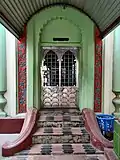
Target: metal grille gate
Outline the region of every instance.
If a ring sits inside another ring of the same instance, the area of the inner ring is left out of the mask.
[[[72,48],[52,47],[43,47],[42,52],[43,50],[44,57],[42,65],[42,83],[43,91],[42,98],[44,107],[45,106],[49,106],[53,107],[60,106],[64,107],[65,106],[72,107],[77,105],[76,102],[76,93],[77,89],[76,84],[76,54],[78,50],[77,48]]]

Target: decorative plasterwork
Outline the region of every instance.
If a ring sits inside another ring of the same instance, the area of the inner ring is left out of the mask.
[[[44,22],[44,23],[40,29],[39,31],[39,35],[40,39],[39,39],[41,43],[41,36],[44,29],[51,21],[58,20],[58,19],[62,20],[66,20],[70,22],[72,24],[76,26],[76,29],[77,27],[80,31],[80,36],[82,41],[82,32],[80,26],[76,24],[71,20],[68,19],[68,18],[60,16],[58,16],[60,17],[57,16],[53,17]]]

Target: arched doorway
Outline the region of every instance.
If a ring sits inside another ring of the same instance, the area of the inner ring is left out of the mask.
[[[43,100],[41,97],[41,95],[43,99],[43,83],[42,84],[43,79],[41,74],[41,70],[43,59],[44,51],[43,47],[49,47],[49,51],[51,50],[56,53],[53,47],[62,47],[62,48],[66,47],[71,49],[76,47],[81,48],[77,52],[77,66],[76,73],[77,71],[77,76],[76,80],[77,84],[75,87],[77,87],[77,101],[78,107],[82,110],[83,107],[89,108],[93,108],[94,104],[94,63],[95,50],[94,41],[94,29],[95,27],[93,22],[86,16],[82,13],[78,12],[77,10],[70,7],[66,7],[65,9],[60,6],[55,6],[41,11],[37,14],[31,18],[27,25],[27,106],[35,106],[38,108],[42,108],[43,104]]]
[[[78,48],[62,47],[43,47],[43,52],[44,56],[42,68],[42,89],[43,87],[42,96],[43,106],[58,107],[74,107],[77,105],[76,90],[77,92],[76,73],[76,57],[78,50]]]

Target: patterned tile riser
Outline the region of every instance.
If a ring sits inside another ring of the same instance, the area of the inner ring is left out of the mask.
[[[50,114],[46,113],[42,113],[38,115],[47,115],[54,116],[63,115],[67,115],[69,114],[59,113],[48,113]],[[81,114],[77,113],[68,113],[72,116],[79,116]]]
[[[39,128],[44,127],[84,127],[84,122],[63,122],[65,123],[61,122],[38,122],[37,125],[38,128],[41,127]]]
[[[32,147],[28,150],[24,151],[22,151],[16,154],[17,155],[56,155],[71,154],[75,154],[73,155],[78,154],[103,154],[104,152],[99,150],[95,148],[90,144],[86,143],[88,144],[67,144],[63,143],[65,144],[46,144],[36,145]]]
[[[68,114],[76,116],[81,115],[81,112],[77,110],[74,111],[70,110],[65,112],[61,110],[62,111],[51,111],[47,110],[49,111],[40,111],[39,114],[42,115],[46,115],[46,114],[51,116],[64,115],[68,115],[66,114],[70,115]]]
[[[45,144],[60,143],[89,143],[90,141],[90,136],[87,134],[83,134],[85,135],[67,135],[53,136],[34,136],[32,139],[32,143],[35,144]]]

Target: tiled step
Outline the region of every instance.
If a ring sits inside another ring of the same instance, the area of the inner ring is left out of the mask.
[[[63,122],[59,121],[52,122],[48,121],[49,122],[43,121],[38,121],[37,124],[38,129],[40,127],[59,127],[57,128],[62,127],[84,127],[84,123],[80,121],[78,122],[77,120],[76,122],[74,121],[66,122],[68,121]]]
[[[50,154],[55,155],[71,154],[103,154],[104,152],[97,149],[90,144],[35,144],[37,145],[33,145],[30,149],[31,150],[27,150],[17,153],[17,155],[52,155]]]
[[[62,116],[63,115],[53,116],[46,115],[44,116],[40,116],[39,121],[38,119],[37,126],[40,127],[82,127],[84,126],[84,122],[82,116],[83,115],[75,116],[71,116],[67,115],[66,117],[66,115]]]
[[[90,137],[88,133],[85,129],[85,128],[76,127],[72,128],[64,127],[66,128],[55,128],[49,127],[47,128],[39,128],[34,134],[32,138],[32,143],[35,144],[44,144],[61,143],[89,143],[90,141]]]
[[[71,108],[66,109],[62,109],[56,108],[57,109],[51,108],[53,109],[44,109],[39,111],[39,114],[42,115],[47,115],[45,114],[52,116],[65,115],[73,115],[74,116],[81,115],[81,114],[80,110],[76,109],[69,109]]]
[[[77,109],[77,106],[66,106],[60,105],[62,106],[44,106],[44,109],[63,109],[61,110],[68,109]]]
[[[10,159],[9,160],[38,160],[38,159],[45,160],[68,160],[66,159],[73,160],[106,160],[103,151],[101,151],[97,149],[91,144],[90,143],[90,136],[84,127],[84,121],[80,111],[78,109],[74,108],[44,108],[39,113],[40,116],[37,123],[38,129],[33,135],[32,140],[32,146],[26,150],[22,151],[18,153]]]
[[[5,159],[8,160],[107,160],[105,156],[106,155],[100,154],[93,154],[95,155],[91,154],[87,155],[88,154],[81,155],[79,154],[75,155],[69,154],[69,155],[67,154],[65,155],[18,155],[7,158]]]
[[[52,121],[50,122],[59,121],[63,121],[61,122],[68,121],[82,121],[83,122],[82,114],[81,116],[77,116],[63,115],[54,116],[50,115],[52,116],[48,115],[44,115],[46,116],[40,116],[39,120],[37,121],[44,121],[48,122]]]

